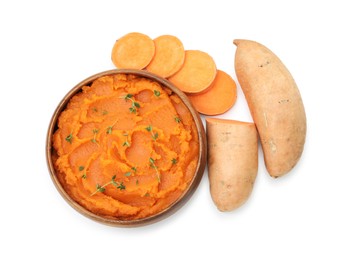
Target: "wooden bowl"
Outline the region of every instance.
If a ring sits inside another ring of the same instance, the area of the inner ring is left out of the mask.
[[[177,88],[169,81],[146,71],[138,70],[118,69],[120,70],[111,70],[102,72],[89,77],[78,84],[74,88],[70,90],[58,105],[51,119],[47,133],[46,146],[46,159],[51,178],[55,186],[61,195],[68,203],[73,208],[83,215],[93,220],[103,224],[120,227],[133,227],[151,224],[166,218],[174,213],[184,205],[190,198],[199,185],[205,169],[206,163],[206,138],[204,128],[199,115],[190,102],[184,93]],[[122,220],[105,217],[95,214],[86,209],[76,202],[68,195],[58,179],[52,158],[53,152],[53,135],[57,127],[57,121],[60,114],[66,107],[71,98],[79,92],[80,92],[83,86],[89,85],[95,80],[103,76],[113,75],[118,73],[127,74],[132,74],[154,80],[178,95],[179,97],[189,110],[194,120],[197,129],[198,135],[199,146],[198,161],[195,173],[188,187],[178,199],[168,207],[154,215],[145,218],[133,220]]]

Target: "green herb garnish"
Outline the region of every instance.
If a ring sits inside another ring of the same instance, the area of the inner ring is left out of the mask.
[[[155,170],[157,179],[160,184],[160,174],[158,169],[155,163],[155,160],[153,158],[149,158],[150,166]]]
[[[71,144],[72,142],[73,136],[71,132],[65,139],[65,140]]]
[[[93,129],[92,131],[94,135],[92,139],[91,138],[91,142],[96,143],[97,143],[96,137],[99,131],[98,129]]]
[[[117,119],[113,124],[107,127],[106,132],[108,134],[112,134],[112,131],[114,126],[118,121]]]
[[[175,158],[174,157],[171,161],[173,165],[177,164],[177,159]]]
[[[112,178],[111,182],[113,185],[114,186],[118,189],[123,190],[125,190],[126,187],[125,186],[123,183],[124,182],[117,183],[115,180],[116,176],[114,175]]]
[[[131,145],[128,140],[128,135],[129,134],[125,133],[122,135],[126,137],[126,139],[123,144],[123,146],[125,146],[130,147]]]
[[[81,166],[78,167],[79,172],[80,171],[82,171],[86,168],[85,167],[81,165]],[[84,173],[81,177],[82,179],[86,179],[87,177],[86,173]]]
[[[107,135],[108,134],[112,134],[112,130],[113,126],[108,126],[106,130]]]
[[[126,94],[128,95],[124,96],[124,98],[127,102],[129,100],[134,96],[131,94]]]
[[[116,177],[116,175],[112,176],[111,180],[105,184],[104,185],[96,184],[96,190],[89,196],[92,196],[99,192],[103,193],[106,189],[105,187],[111,184],[116,187],[116,188],[121,190],[125,190],[126,187],[125,186],[123,183],[123,182],[118,183],[115,181]]]
[[[158,133],[154,133],[153,135],[152,133],[152,138],[155,142],[158,137]]]
[[[155,161],[153,158],[149,158],[150,165],[152,168],[156,168]]]
[[[155,90],[154,91],[154,95],[157,97],[159,97],[161,93],[159,92],[161,91]]]
[[[134,173],[138,172],[137,171],[137,168],[135,167],[131,167],[131,169],[133,172]],[[131,171],[130,172],[126,172],[125,175],[126,176],[128,177],[132,175],[132,173]]]
[[[153,130],[153,128],[150,124],[149,126],[145,128],[149,133],[150,131],[153,140],[154,140],[155,142],[158,137],[158,133],[154,133]]]
[[[104,192],[105,191],[105,187],[101,186],[98,184],[96,186],[96,192]]]
[[[132,104],[130,108],[129,107],[129,111],[132,113],[136,113],[137,112],[137,108],[140,108],[140,104],[133,99],[133,95],[132,94],[128,94],[123,97],[125,100],[126,101],[131,101]]]

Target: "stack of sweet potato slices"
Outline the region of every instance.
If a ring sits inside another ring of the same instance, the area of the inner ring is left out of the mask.
[[[162,35],[154,39],[142,33],[135,32],[124,35],[116,41],[113,47],[111,57],[114,64],[118,69],[144,69],[159,76],[167,79],[186,94],[197,111],[202,114],[207,115],[218,115],[226,112],[235,104],[237,97],[237,91],[235,82],[230,75],[223,71],[218,69],[213,58],[207,53],[200,50],[185,50],[183,44],[177,37],[170,35]]]

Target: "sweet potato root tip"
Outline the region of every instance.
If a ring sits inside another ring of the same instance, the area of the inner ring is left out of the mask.
[[[218,69],[216,77],[210,88],[205,91],[204,93],[192,95],[188,95],[191,102],[197,111],[205,115],[217,115],[222,114],[229,110],[235,103],[237,98],[237,94],[236,85],[235,81],[226,73]]]
[[[176,73],[182,66],[184,62],[185,53],[183,44],[177,37],[170,35],[163,35],[154,39],[155,49],[155,54],[152,60],[146,69],[151,72],[165,78],[169,77]]]
[[[233,40],[233,44],[237,46],[238,46],[238,44],[242,41],[238,39],[234,39],[236,40]]]
[[[239,121],[210,118],[206,118],[206,127],[208,147],[208,170],[211,196],[214,203],[220,211],[231,211],[241,206],[247,201],[251,194],[257,174],[258,168],[258,143],[256,127],[253,123],[248,123]]]
[[[184,63],[180,70],[172,76],[168,78],[174,85],[184,92],[188,94],[194,94],[201,93],[205,91],[210,87],[216,76],[217,70],[216,65],[212,57],[206,53],[198,50],[186,50],[185,53],[185,58]]]
[[[113,63],[117,68],[122,69],[142,69],[146,67],[151,61],[155,53],[155,46],[153,40],[148,36],[144,34],[134,32],[125,35],[116,41],[113,47],[111,57]]]

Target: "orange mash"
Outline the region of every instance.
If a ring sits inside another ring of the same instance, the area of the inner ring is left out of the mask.
[[[179,97],[153,80],[133,75],[118,74],[111,76],[104,76],[96,80],[89,86],[83,87],[82,91],[72,97],[65,110],[61,112],[53,139],[54,153],[53,157],[58,179],[65,190],[75,201],[88,210],[96,214],[123,220],[144,218],[158,213],[176,201],[187,187],[194,176],[198,161],[199,146],[196,127],[189,111]]]

